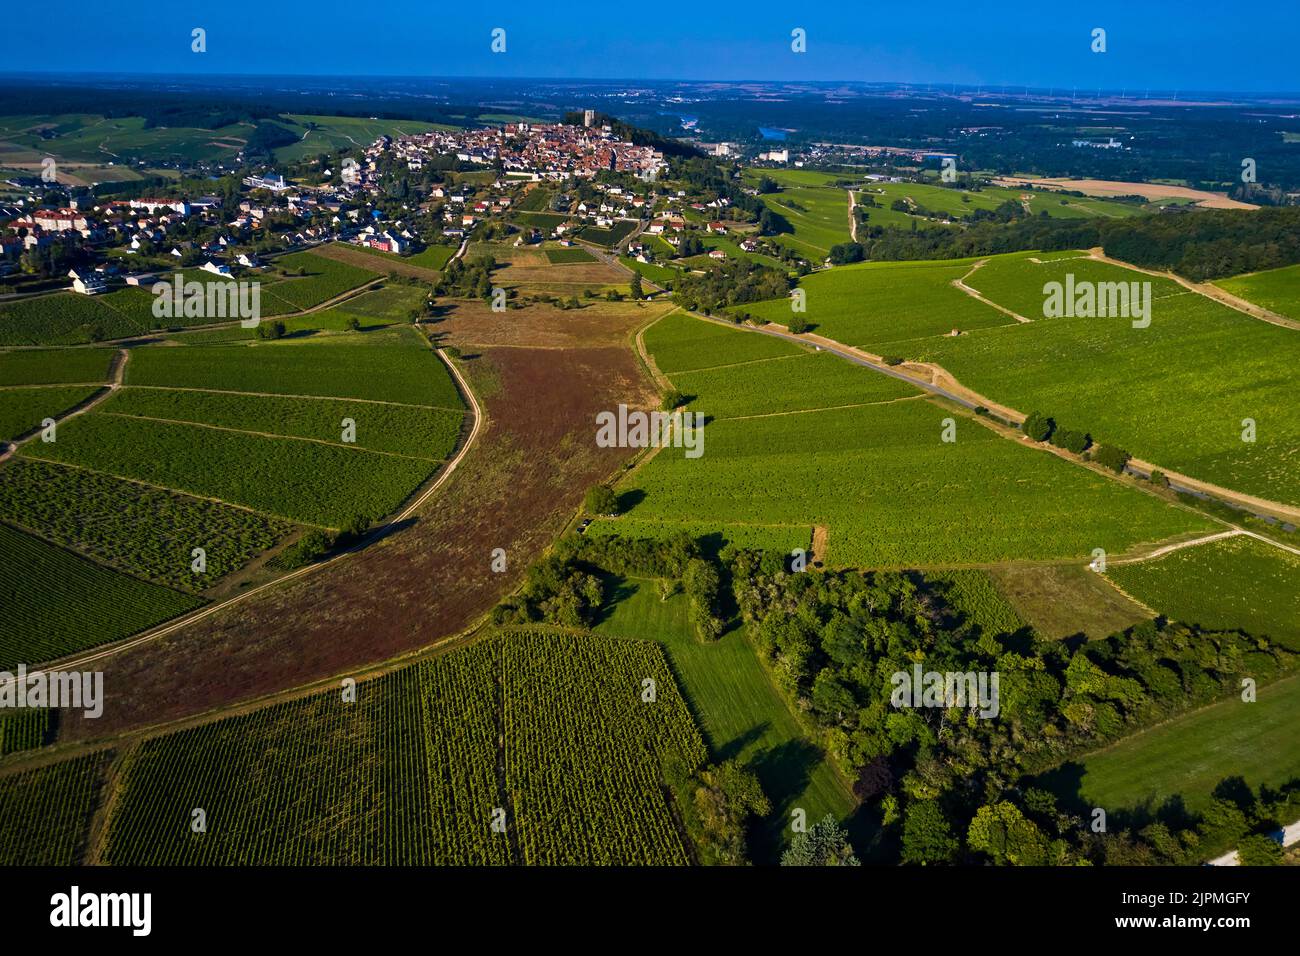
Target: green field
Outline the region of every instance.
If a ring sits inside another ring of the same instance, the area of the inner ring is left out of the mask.
[[[0,442],[13,439],[39,428],[45,419],[57,417],[61,413],[78,405],[98,392],[98,387],[72,386],[68,387],[34,388],[17,388],[0,390]]]
[[[1294,676],[1259,688],[1257,702],[1245,703],[1235,696],[1127,738],[1111,747],[1080,759],[1077,773],[1048,775],[1056,791],[1080,796],[1090,806],[1104,807],[1109,813],[1146,806],[1157,807],[1172,797],[1179,797],[1191,813],[1202,812],[1208,807],[1215,787],[1226,778],[1240,775],[1251,787],[1282,784],[1300,775],[1300,737],[1295,734],[1295,716],[1300,710],[1300,677]]]
[[[1107,575],[1137,599],[1170,618],[1216,630],[1242,629],[1250,634],[1271,639],[1300,652],[1300,603],[1295,599],[1300,592],[1300,557],[1243,534],[1173,551],[1155,560],[1108,566]]]
[[[1013,319],[955,288],[951,283],[967,274],[975,260],[956,260],[939,262],[864,263],[838,267],[801,278],[800,287],[806,292],[806,311],[798,317],[808,320],[816,333],[840,342],[880,354],[896,350],[909,340],[949,334],[954,328],[964,332],[1014,323]],[[734,311],[744,311],[776,323],[787,324],[794,315],[789,298],[739,307]]]
[[[104,771],[110,752],[101,751],[43,767],[0,777],[0,864],[7,866],[71,866],[82,862],[92,817],[98,802]]]
[[[95,411],[62,424],[57,443],[34,443],[24,447],[24,454],[242,506],[291,521],[339,529],[358,514],[374,520],[395,511],[411,492],[437,469],[436,462],[301,439],[282,438],[196,425],[130,418]]]
[[[301,438],[342,445],[342,419],[351,418],[355,424],[354,447],[433,460],[449,458],[460,432],[463,412],[447,409],[320,398],[304,399],[265,395],[232,394],[149,388],[124,388],[99,407],[96,413],[215,425],[237,430]]]
[[[1061,426],[1086,430],[1099,442],[1116,444],[1158,466],[1242,492],[1291,504],[1300,503],[1300,413],[1289,392],[1295,369],[1300,362],[1300,340],[1293,331],[1253,319],[1186,290],[1172,282],[1089,260],[1063,260],[1035,265],[1026,254],[993,258],[967,281],[985,295],[1035,321],[977,331],[957,338],[933,338],[898,347],[907,358],[937,362],[975,391],[1026,413],[1037,409],[1055,418]],[[1151,326],[1133,329],[1130,318],[1042,318],[1044,283],[1062,281],[1069,272],[1079,281],[1152,281]],[[1242,441],[1244,419],[1257,422],[1256,442]]]
[[[654,581],[638,578],[612,580],[612,595],[595,629],[600,633],[663,643],[684,694],[716,759],[738,759],[757,774],[773,809],[764,827],[764,843],[769,854],[783,842],[792,808],[802,807],[811,821],[830,813],[843,820],[853,812],[855,801],[847,785],[825,756],[807,741],[807,735],[772,682],[742,629],[731,630],[715,643],[699,642],[689,621],[687,599],[681,592],[664,601],[655,592]]]
[[[677,759],[693,770],[704,758],[704,747],[658,645],[546,632],[516,632],[360,684],[352,704],[334,690],[146,741],[123,768],[120,796],[109,826],[105,858],[115,864],[682,864],[688,860],[661,785],[664,761]],[[647,676],[657,682],[655,703],[641,701],[642,682]],[[206,832],[194,833],[189,826],[196,806],[206,812]],[[493,831],[494,809],[504,810],[504,832]]]
[[[798,346],[774,337],[755,334],[741,334],[714,323],[697,320],[684,312],[678,311],[670,314],[648,328],[644,334],[645,347],[651,352],[660,371],[667,375],[764,359],[791,356],[801,352]]]
[[[464,408],[450,373],[414,330],[405,328],[356,336],[328,336],[307,342],[285,341],[222,346],[150,348],[135,350],[126,371],[127,385],[186,388],[361,399],[458,409]]]
[[[787,170],[747,170],[745,176],[748,183],[756,182],[760,175],[766,175],[783,185],[782,191],[759,196],[765,204],[788,221],[794,232],[775,236],[776,241],[815,262],[824,259],[833,245],[852,241],[849,227],[847,190],[832,184],[843,178],[832,174]]]
[[[718,420],[765,415],[777,415],[785,412],[879,403],[918,398],[922,395],[917,389],[893,377],[869,373],[826,352],[804,352],[791,345],[794,354],[784,357],[755,361],[744,365],[675,373],[672,377],[673,384],[686,396],[702,396],[691,401],[687,407]]]
[[[544,250],[546,257],[550,264],[587,263],[599,261],[589,251],[581,247],[576,246],[571,248],[549,248]]]
[[[262,286],[261,292],[263,317],[270,317],[312,308],[379,277],[379,272],[364,269],[308,252],[294,252],[273,260],[277,269],[293,273],[302,270],[304,276],[290,275]]]
[[[643,263],[630,256],[620,256],[618,261],[626,267],[641,274],[643,278],[660,286],[666,286],[681,277],[681,271],[672,267],[655,263]]]
[[[127,288],[91,297],[67,291],[23,299],[0,306],[0,345],[58,345],[81,344],[97,340],[109,340],[140,335],[157,325],[148,311],[150,301],[139,298],[150,294],[136,288]]]
[[[1209,522],[1097,474],[1010,441],[964,417],[956,418],[956,442],[942,443],[943,420],[952,414],[930,401],[906,401],[847,408],[825,408],[814,387],[791,387],[784,393],[786,414],[745,420],[719,419],[706,426],[703,456],[689,459],[680,448],[664,449],[619,487],[633,503],[627,517],[665,534],[682,524],[827,526],[829,566],[900,567],[973,564],[1014,559],[1085,558],[1098,546],[1116,555],[1137,544],[1211,527]],[[765,336],[688,318],[678,312],[650,328],[644,338],[657,363],[677,385],[679,367],[718,365],[731,352],[733,362],[752,362],[754,349],[788,350],[796,347]],[[740,364],[710,377],[710,390],[677,386],[697,395],[697,407],[706,411],[714,400],[725,404],[749,387],[747,376],[773,363]],[[693,321],[703,330],[686,328],[679,339],[675,331]],[[762,408],[778,404],[767,394]],[[863,377],[879,374],[858,368]]]
[[[1214,284],[1231,293],[1278,314],[1300,321],[1300,264],[1226,279],[1217,280]]]
[[[149,487],[93,472],[17,456],[0,467],[0,520],[132,575],[182,590],[201,590],[240,567],[289,533],[289,523],[216,502]],[[196,575],[192,569],[192,548],[202,547],[206,554],[206,573]]]
[[[83,384],[106,382],[113,352],[105,349],[68,349],[64,350],[29,350],[0,352],[0,386],[35,385],[49,385],[71,383]]]
[[[141,581],[91,562],[62,549],[0,524],[0,597],[6,612],[0,618],[0,669],[11,669],[18,663],[34,664],[51,660],[132,634],[199,606],[198,598]]]

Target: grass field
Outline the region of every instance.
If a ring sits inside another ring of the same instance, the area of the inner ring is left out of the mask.
[[[696,638],[688,617],[687,599],[681,592],[664,601],[656,594],[653,580],[637,578],[614,578],[608,583],[610,596],[596,631],[625,638],[659,641],[664,645],[688,704],[697,718],[715,759],[738,759],[757,774],[774,808],[764,827],[762,845],[770,862],[774,862],[793,807],[802,807],[811,821],[830,813],[843,820],[853,812],[855,802],[847,784],[820,751],[808,742],[806,734],[772,683],[741,628],[732,630],[715,643],[704,644]]]
[[[1152,615],[1120,594],[1099,575],[1081,563],[1066,565],[1009,565],[993,568],[988,572],[999,591],[1015,609],[1018,615],[1039,634],[1047,638],[1058,639],[1080,635],[1095,640],[1119,633]]]
[[[800,317],[812,324],[817,334],[880,354],[896,349],[909,340],[949,334],[954,328],[964,332],[1014,323],[1014,319],[956,289],[951,283],[968,273],[974,260],[957,260],[940,262],[874,263],[855,264],[808,275],[799,281],[806,294],[806,311]],[[790,299],[780,299],[736,308],[776,323],[787,324],[793,316]]]
[[[630,503],[629,518],[667,533],[680,524],[828,526],[828,565],[902,567],[975,564],[1015,559],[1087,557],[1096,546],[1116,555],[1137,544],[1210,527],[1208,522],[1106,478],[1001,437],[970,419],[957,418],[955,443],[941,442],[942,421],[951,414],[929,401],[904,401],[850,408],[826,408],[815,378],[799,387],[786,387],[783,411],[796,413],[741,420],[719,419],[706,426],[703,456],[689,460],[679,448],[664,449],[619,486]],[[684,367],[708,367],[726,362],[744,363],[797,348],[788,343],[677,314],[651,327],[644,338],[658,365],[676,383]],[[697,396],[697,407],[706,413],[712,401],[726,403],[749,388],[748,376],[774,363],[736,364],[709,377],[710,389],[678,387]],[[763,409],[779,404],[764,394]],[[859,368],[862,377],[878,374]]]
[[[1116,444],[1159,466],[1242,492],[1291,504],[1300,503],[1300,412],[1289,394],[1294,369],[1300,362],[1300,340],[1293,331],[1247,317],[1170,282],[1089,260],[1063,260],[1035,265],[1026,254],[994,258],[967,281],[986,296],[1035,321],[977,331],[957,338],[933,338],[897,347],[908,358],[938,362],[967,387],[1026,413],[1039,409],[1065,427],[1088,430],[1098,442]],[[1070,273],[1079,281],[1152,281],[1151,326],[1133,329],[1130,318],[1042,318],[1045,282],[1063,280]],[[1242,441],[1244,419],[1258,423],[1255,442]]]
[[[1300,775],[1300,738],[1294,732],[1296,715],[1300,710],[1300,676],[1260,687],[1256,703],[1244,703],[1236,696],[1146,730],[1050,775],[1047,779],[1058,793],[1081,796],[1089,806],[1106,807],[1108,814],[1142,807],[1155,808],[1177,796],[1192,813],[1206,810],[1215,787],[1226,778],[1240,775],[1250,786],[1279,785]]]
[[[0,669],[11,670],[17,663],[38,664],[121,638],[197,607],[201,602],[194,597],[141,581],[91,562],[0,523],[0,593],[6,613],[0,617]]]
[[[581,229],[579,234],[582,239],[602,246],[612,247],[631,234],[637,227],[638,223],[634,220],[616,220],[613,225],[607,228],[592,226],[585,226]]]
[[[1300,652],[1300,603],[1295,599],[1300,592],[1300,557],[1243,534],[1170,552],[1156,560],[1109,566],[1107,572],[1125,591],[1168,617],[1212,629],[1241,629],[1255,636],[1266,637]]]
[[[1231,293],[1271,311],[1293,319],[1300,320],[1300,264],[1231,278],[1218,280],[1214,284]]]

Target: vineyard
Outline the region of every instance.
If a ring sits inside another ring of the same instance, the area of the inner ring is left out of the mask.
[[[1269,310],[1293,319],[1300,320],[1300,266],[1289,266],[1284,268],[1265,271],[1228,279],[1217,280],[1214,284],[1231,293]]]
[[[274,265],[283,272],[304,271],[304,277],[290,276],[263,286],[261,290],[263,316],[273,316],[312,308],[379,277],[379,273],[306,252],[296,252],[277,258]]]
[[[1268,638],[1290,648],[1300,650],[1300,607],[1294,599],[1300,579],[1300,557],[1243,534],[1173,551],[1156,560],[1110,565],[1106,574],[1129,593],[1157,611],[1175,619],[1213,629],[1241,628],[1252,634]]]
[[[1289,390],[1300,355],[1296,332],[1246,316],[1165,280],[1084,259],[1035,264],[1026,256],[995,257],[967,282],[998,303],[1035,320],[1030,323],[983,330],[956,338],[932,338],[898,347],[905,357],[938,362],[966,386],[1025,413],[1038,409],[1054,417],[1063,427],[1089,430],[1097,441],[1113,443],[1158,466],[1239,491],[1290,504],[1300,504],[1300,417]],[[1148,281],[1152,283],[1151,325],[1134,329],[1129,318],[1042,318],[1044,283],[1063,280],[1070,273],[1079,281]],[[1255,441],[1243,440],[1244,419],[1256,422]]]
[[[892,345],[912,339],[949,334],[955,328],[963,332],[1014,323],[1011,318],[962,292],[951,284],[970,272],[972,260],[955,260],[951,262],[862,263],[815,273],[802,279],[799,286],[806,294],[806,312],[799,316],[812,324],[817,333],[842,343],[879,353],[893,351]],[[787,324],[793,315],[789,298],[744,306],[740,310],[776,323]]]
[[[134,353],[127,370],[127,384],[322,397],[352,398],[459,409],[464,408],[448,371],[414,331],[405,329],[323,338],[309,343],[283,342],[222,346],[140,349]]]
[[[7,866],[69,866],[82,861],[91,822],[110,752],[98,752],[32,770],[0,777],[0,864]]]
[[[90,398],[98,391],[97,387],[74,386],[70,387],[0,389],[0,441],[11,440],[39,428],[44,419],[52,418]]]
[[[50,385],[71,383],[84,384],[103,382],[107,380],[109,366],[114,353],[106,349],[70,349],[66,350],[32,350],[0,352],[0,386]]]
[[[660,371],[668,375],[714,367],[799,354],[800,348],[792,343],[770,336],[752,333],[741,333],[710,322],[700,321],[683,312],[674,312],[660,320],[646,330],[643,337],[647,350],[651,352]]]
[[[1210,527],[1208,522],[1098,475],[1002,438],[968,418],[954,418],[956,442],[941,442],[942,422],[951,414],[928,400],[899,402],[742,420],[722,418],[706,426],[703,457],[689,460],[675,450],[656,455],[621,487],[634,503],[622,521],[653,522],[668,530],[675,525],[828,526],[830,566],[895,567],[947,566],[1017,559],[1084,557],[1097,546],[1117,555],[1137,544]],[[677,366],[714,364],[729,351],[724,338],[736,342],[735,362],[756,358],[744,348],[769,343],[765,337],[683,317],[671,316],[650,329],[645,336],[659,366],[672,375]],[[720,374],[728,395],[741,392],[740,377],[783,363],[769,362],[735,366]],[[677,325],[691,322],[705,330],[682,337],[697,346],[692,354],[675,341],[661,352],[656,340]],[[819,387],[816,378],[787,388],[784,408],[799,409]],[[774,394],[766,394],[755,407],[781,407]],[[706,391],[697,401],[706,410],[711,397]],[[865,369],[851,369],[863,378],[879,374]],[[729,414],[744,410],[728,403]],[[793,348],[772,339],[774,347]]]
[[[200,605],[199,599],[118,573],[0,524],[0,601],[6,612],[0,617],[0,669],[10,669],[20,662],[31,664],[52,660],[92,646],[110,642],[152,626]]]
[[[52,711],[44,708],[24,708],[0,712],[0,756],[6,755],[40,747],[51,738],[55,722]]]
[[[673,758],[692,770],[705,761],[705,750],[658,645],[635,642],[600,642],[564,634],[515,634],[502,645],[506,783],[513,803],[521,863],[542,865],[681,864],[689,861],[662,792],[662,764]],[[655,682],[656,698],[652,704],[642,700],[643,680]]]
[[[350,401],[343,399],[310,399],[183,390],[124,388],[99,409],[103,414],[212,425],[239,430],[341,444],[341,421],[348,417],[355,423],[355,448],[436,460],[449,457],[459,437],[463,415],[458,411],[428,407]]]
[[[62,424],[57,442],[25,445],[25,454],[35,458],[69,464],[243,506],[286,520],[339,528],[355,515],[381,516],[391,512],[438,467],[432,460],[407,458],[307,440],[273,437],[194,425],[135,419],[93,412]]]
[[[330,864],[685,863],[689,860],[662,785],[662,761],[672,759],[692,770],[705,760],[704,748],[658,645],[556,633],[518,631],[357,685],[355,702],[344,701],[341,688],[146,741],[127,757],[106,841],[105,860],[124,865]],[[655,680],[655,701],[643,702],[643,680]],[[204,811],[204,831],[191,827],[197,809]]]
[[[216,502],[125,481],[109,476],[19,456],[6,464],[0,474],[0,519],[59,545],[70,548],[131,575],[182,590],[204,589],[286,536],[293,527],[286,522]],[[197,576],[191,569],[193,547],[203,547],[206,552],[206,573]]]
[[[797,354],[784,358],[761,360],[746,364],[672,374],[671,381],[684,395],[697,396],[689,407],[717,419],[784,413],[920,397],[917,389],[895,378],[877,374],[864,374],[861,368],[823,352]]]

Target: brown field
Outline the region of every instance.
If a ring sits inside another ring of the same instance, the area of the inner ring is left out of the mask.
[[[492,278],[510,286],[524,286],[558,294],[574,293],[585,287],[603,288],[610,286],[627,287],[632,275],[621,267],[600,262],[560,264],[551,264],[541,249],[534,247],[526,248],[484,243],[472,243],[467,251],[466,258],[471,259],[477,255],[491,255],[499,265]]]
[[[1090,639],[1101,639],[1152,616],[1112,587],[1102,575],[1081,565],[1051,565],[1047,566],[1004,566],[987,569],[997,589],[1012,604],[1023,620],[1045,637],[1059,639],[1083,633]]]
[[[330,242],[317,247],[312,250],[315,254],[361,268],[385,274],[393,273],[418,279],[432,283],[437,281],[441,275],[440,271],[367,252],[359,247],[344,243]]]
[[[447,304],[448,314],[425,327],[440,344],[454,344],[463,349],[508,345],[543,348],[620,347],[625,345],[629,328],[661,317],[676,308],[671,302],[647,303],[588,301],[581,309],[567,311],[539,303],[500,313],[492,311],[486,302],[458,301]]]
[[[1174,185],[1097,180],[1093,179],[1006,178],[993,180],[995,185],[1013,188],[1028,185],[1051,189],[1075,190],[1091,196],[1104,197],[1123,195],[1139,195],[1151,201],[1167,198],[1178,198],[1196,200],[1196,204],[1208,208],[1254,209],[1258,206],[1228,198],[1226,194],[1203,191]]]
[[[620,314],[607,310],[596,339],[610,344],[564,349],[525,346],[531,335],[495,332],[501,344],[463,348],[461,367],[485,412],[483,429],[456,472],[405,527],[364,550],[152,642],[117,653],[95,664],[105,670],[106,710],[99,720],[68,719],[61,730],[64,740],[86,739],[192,715],[335,675],[426,646],[471,625],[520,580],[524,570],[558,534],[579,505],[587,486],[610,475],[632,454],[628,449],[598,449],[593,441],[595,412],[623,402],[648,405],[658,398],[625,340],[647,312],[631,307]],[[476,330],[472,308],[445,329],[444,345]],[[491,550],[499,546],[507,551],[508,571],[498,574],[490,570]],[[541,325],[560,323],[556,317],[540,320]]]

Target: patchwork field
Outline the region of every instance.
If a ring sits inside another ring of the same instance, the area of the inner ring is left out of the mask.
[[[1300,420],[1288,388],[1300,359],[1300,339],[1294,331],[1251,318],[1166,281],[1083,258],[1034,263],[1027,254],[993,258],[967,282],[994,301],[1035,321],[977,331],[957,338],[933,338],[900,347],[906,357],[939,363],[967,387],[1026,413],[1037,409],[1055,418],[1061,426],[1089,431],[1096,440],[1120,445],[1139,458],[1214,484],[1292,505],[1300,503]],[[1044,283],[1063,280],[1070,273],[1079,281],[1151,281],[1153,297],[1150,327],[1133,329],[1130,318],[1042,318]],[[1256,441],[1242,441],[1244,419],[1256,422]]]
[[[957,441],[940,441],[946,411],[927,400],[832,409],[814,386],[788,389],[783,411],[794,413],[742,420],[719,419],[706,426],[703,457],[687,459],[680,448],[663,449],[618,487],[630,505],[627,518],[666,535],[681,524],[828,526],[830,566],[905,567],[975,564],[1015,559],[1086,558],[1096,546],[1118,555],[1135,545],[1210,526],[1207,521],[1096,474],[1007,440],[967,418],[956,419]],[[787,343],[676,314],[661,321],[644,336],[658,366],[677,384],[683,367],[706,367],[730,351],[734,362],[746,362],[793,348]],[[677,386],[698,393],[695,406],[707,414],[712,401],[728,402],[748,388],[748,375],[772,363],[739,364],[712,377],[709,390]],[[674,331],[691,322],[704,327],[676,338]]]
[[[136,350],[128,367],[127,387],[90,413],[69,421],[60,431],[58,443],[28,446],[27,455],[248,507],[274,517],[338,528],[358,514],[373,519],[393,511],[436,467],[455,445],[463,407],[449,372],[412,329],[394,331],[330,337],[303,343],[279,342],[229,346],[166,347]],[[352,421],[353,441],[345,441],[346,420]]]
[[[1155,560],[1108,566],[1107,575],[1137,599],[1171,618],[1210,629],[1241,629],[1259,637],[1266,637],[1297,651],[1300,646],[1300,557],[1243,534],[1173,551]]]

